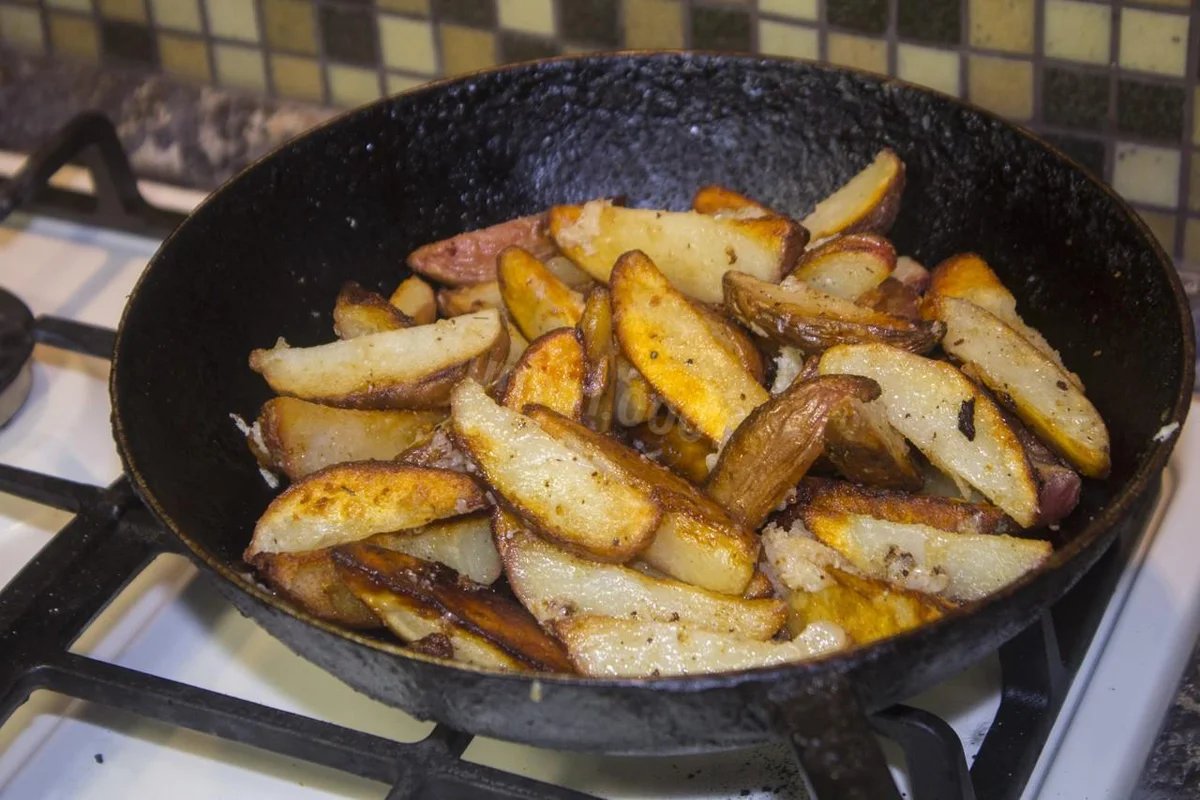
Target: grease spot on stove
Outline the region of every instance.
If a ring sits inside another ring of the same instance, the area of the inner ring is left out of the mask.
[[[101,753],[97,753],[93,756],[95,763],[102,765],[104,763],[104,755]]]

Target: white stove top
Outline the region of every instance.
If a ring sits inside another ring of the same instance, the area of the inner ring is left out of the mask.
[[[1200,548],[1191,531],[1200,509],[1200,423],[1186,425],[1165,482],[1160,522],[1123,579],[1086,664],[1061,718],[1025,796],[1031,798],[1125,798],[1132,789],[1200,627]],[[378,798],[386,794],[383,785],[43,692],[36,694],[0,728],[0,798],[112,799],[157,796],[165,790],[178,800],[231,796],[270,798]],[[181,556],[162,556],[124,591],[73,649],[96,658],[395,739],[414,741],[433,728],[358,694],[302,659],[238,614]],[[695,757],[658,759],[567,754],[478,739],[465,758],[609,798],[801,798],[802,789],[782,785],[792,773],[791,757],[783,747]],[[24,299],[34,311],[115,327],[126,298],[157,242],[17,214],[0,227],[0,284]],[[108,424],[107,362],[38,346],[31,399],[9,426],[0,430],[0,461],[88,483],[107,484],[121,473]],[[973,758],[998,705],[999,669],[994,657],[914,702],[949,719]],[[6,583],[69,519],[68,514],[0,495],[0,584]],[[150,186],[151,201],[183,210],[195,205],[199,194]],[[11,173],[20,159],[0,153],[0,173]]]

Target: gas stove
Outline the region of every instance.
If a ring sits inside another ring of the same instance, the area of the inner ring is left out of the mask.
[[[672,758],[609,757],[551,751],[468,736],[426,723],[366,698],[291,652],[233,609],[178,550],[124,484],[110,432],[106,355],[126,297],[164,234],[203,197],[195,192],[143,184],[144,204],[108,143],[98,181],[71,167],[58,172],[51,190],[0,182],[0,193],[36,195],[0,227],[0,342],[19,341],[1,360],[0,411],[13,414],[0,436],[0,538],[0,636],[8,665],[0,664],[0,707],[8,716],[0,730],[0,797],[127,798],[170,792],[172,797],[405,797],[802,798],[808,796],[787,746]],[[944,684],[875,719],[901,790],[916,798],[1126,798],[1135,783],[1200,628],[1200,565],[1191,525],[1200,510],[1200,427],[1193,421],[1180,432],[1181,440],[1155,494],[1143,503],[1144,524],[1114,547],[1067,600],[1001,651]],[[24,157],[0,153],[0,176],[17,174]],[[50,162],[32,179],[43,180],[60,165]]]

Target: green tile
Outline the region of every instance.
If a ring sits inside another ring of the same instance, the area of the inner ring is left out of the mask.
[[[433,14],[438,20],[481,28],[493,29],[497,27],[497,9],[495,0],[433,0],[432,6]]]
[[[888,0],[828,0],[826,13],[828,23],[842,28],[869,33],[882,33],[887,29],[888,15]]]
[[[325,55],[332,60],[373,67],[379,60],[379,49],[374,16],[371,9],[341,6],[320,6],[320,26]]]
[[[556,56],[562,53],[560,45],[552,40],[541,37],[525,34],[514,31],[502,30],[498,36],[499,63],[508,63],[533,60]]]
[[[947,44],[958,44],[961,40],[961,0],[898,0],[897,30],[901,37],[920,41]]]
[[[1182,139],[1186,92],[1182,86],[1165,85],[1129,80],[1120,80],[1118,84],[1117,113],[1117,129],[1123,133],[1130,133],[1173,142]]]
[[[731,8],[693,7],[691,16],[692,28],[692,47],[699,49],[737,51],[747,52],[752,50],[752,44],[749,14],[743,10]]]
[[[157,42],[147,26],[134,23],[109,20],[102,20],[101,25],[101,48],[105,59],[153,65],[158,65]]]
[[[1063,68],[1049,67],[1043,70],[1042,107],[1043,118],[1047,123],[1071,127],[1098,130],[1103,127],[1108,116],[1109,98],[1109,77],[1105,74],[1080,71]]]
[[[620,45],[618,0],[559,0],[559,25],[561,38],[574,42],[584,42],[613,47]]]

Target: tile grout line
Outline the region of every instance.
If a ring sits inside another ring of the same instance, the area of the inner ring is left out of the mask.
[[[1119,27],[1121,19],[1120,0],[1115,0],[1110,7],[1110,32],[1108,78],[1108,105],[1104,125],[1104,132],[1107,143],[1105,154],[1104,173],[1101,177],[1112,187],[1115,177],[1117,142],[1116,124],[1117,110],[1117,95],[1119,64]]]
[[[1195,86],[1185,89],[1181,156],[1180,160],[1179,195],[1175,213],[1176,225],[1172,255],[1176,258],[1186,258],[1188,215],[1191,209],[1191,185],[1192,163],[1198,157],[1193,148],[1193,131],[1196,123]],[[1195,78],[1200,72],[1200,11],[1193,2],[1189,13],[1188,46],[1185,61],[1185,78]]]
[[[273,71],[271,65],[270,52],[266,37],[266,21],[263,0],[252,0],[254,13],[259,35],[258,44],[258,53],[261,65],[263,77],[268,96],[276,100],[281,99],[275,83]]]
[[[1028,125],[1036,130],[1041,130],[1044,122],[1043,115],[1043,74],[1045,59],[1045,26],[1046,0],[1036,0],[1034,7],[1034,46],[1030,61],[1032,72],[1031,100],[1032,104]]]

